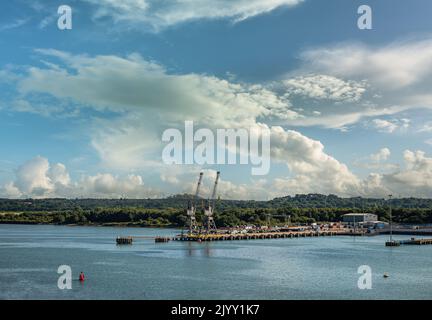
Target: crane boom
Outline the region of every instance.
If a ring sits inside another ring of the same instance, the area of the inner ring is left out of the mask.
[[[216,195],[217,187],[219,180],[220,176],[220,172],[218,170],[214,186],[212,196],[211,198],[214,202]]]
[[[203,177],[203,172],[201,172],[199,178],[197,186],[196,191],[194,198],[194,200],[197,200],[198,198],[201,185]]]
[[[211,198],[211,206],[214,211],[215,205],[215,203],[217,188],[220,176],[220,172],[218,170],[217,174],[213,190]]]

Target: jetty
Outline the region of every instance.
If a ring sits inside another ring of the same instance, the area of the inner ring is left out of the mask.
[[[432,243],[432,238],[424,239],[420,239],[412,238],[408,240],[394,240],[388,241],[386,242],[386,246],[392,246],[397,247],[403,245],[431,245]]]
[[[116,241],[118,245],[128,244],[128,245],[132,244],[135,239],[144,239],[153,240],[157,243],[166,243],[170,241],[193,241],[197,242],[216,241],[254,240],[265,239],[283,239],[290,238],[313,237],[345,236],[363,236],[367,234],[362,231],[353,232],[352,230],[338,229],[336,230],[331,230],[317,231],[313,230],[297,231],[292,231],[288,230],[284,231],[267,231],[263,232],[253,231],[245,233],[232,233],[228,232],[206,233],[194,233],[180,234],[173,237],[165,237],[137,236],[117,237]]]
[[[157,243],[165,243],[171,241],[171,237],[159,236],[120,236],[116,238],[116,241],[117,245],[132,245],[134,241],[135,240],[142,239],[153,240]]]
[[[343,230],[333,231],[317,231],[309,230],[307,231],[285,231],[263,232],[237,233],[225,233],[203,234],[190,234],[178,235],[173,238],[174,241],[195,241],[199,242],[206,241],[223,241],[246,240],[271,239],[296,238],[305,237],[317,237],[332,236],[345,235],[354,236],[352,235],[362,236],[366,234],[363,232],[356,232],[356,233]]]

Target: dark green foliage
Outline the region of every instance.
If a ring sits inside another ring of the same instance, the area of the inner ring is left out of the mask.
[[[269,201],[248,201],[222,200],[217,202],[216,224],[220,227],[243,225],[281,225],[289,221],[293,223],[308,223],[318,221],[342,221],[342,215],[351,212],[368,212],[378,214],[380,220],[389,221],[389,204],[393,209],[393,221],[404,223],[432,223],[432,200],[415,198],[393,199],[389,202],[382,199],[362,198],[342,198],[332,195],[309,194],[290,197],[276,198]],[[41,223],[90,225],[94,224],[140,226],[165,226],[180,227],[185,225],[186,220],[185,209],[190,196],[185,194],[164,199],[30,199],[22,200],[0,199],[0,223],[19,223],[36,224]],[[202,213],[197,213],[198,222],[202,217]]]

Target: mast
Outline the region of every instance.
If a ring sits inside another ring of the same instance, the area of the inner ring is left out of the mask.
[[[391,202],[392,196],[390,193],[389,197],[389,201],[390,211],[389,209],[390,217],[390,241],[394,241],[392,239],[392,230],[393,232],[392,227],[392,209]]]

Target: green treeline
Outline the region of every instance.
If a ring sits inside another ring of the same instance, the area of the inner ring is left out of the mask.
[[[342,198],[335,195],[307,194],[301,195],[282,197],[267,201],[239,200],[220,200],[217,204],[218,209],[222,210],[232,208],[241,208],[245,209],[254,208],[270,209],[279,208],[336,208],[340,209],[349,208],[357,209],[368,211],[390,205],[395,208],[417,209],[432,209],[432,199],[410,198],[395,198],[390,201],[377,198],[364,198],[360,197]],[[160,199],[22,199],[18,200],[12,199],[0,199],[0,212],[17,211],[15,212],[34,211],[60,211],[73,210],[78,207],[84,210],[90,210],[98,208],[131,208],[154,209],[184,209],[191,197],[190,195],[177,195],[171,197]]]
[[[35,211],[4,210],[0,212],[0,223],[49,224],[69,225],[73,224],[84,225],[118,225],[144,227],[183,227],[186,222],[185,208],[161,208],[121,207],[110,208],[106,207],[98,207],[90,209],[83,209],[80,205],[70,209],[65,210]],[[354,207],[340,208],[334,207],[316,208],[312,207],[304,208],[287,206],[276,208],[257,208],[227,207],[217,210],[215,220],[218,227],[234,226],[247,224],[262,225],[280,225],[286,223],[334,222],[343,220],[341,215],[352,212],[368,212],[377,214],[380,220],[389,221],[389,206],[371,207],[366,210]],[[411,208],[393,207],[393,221],[403,223],[432,223],[432,208]],[[197,213],[198,222],[202,220],[202,213]]]

